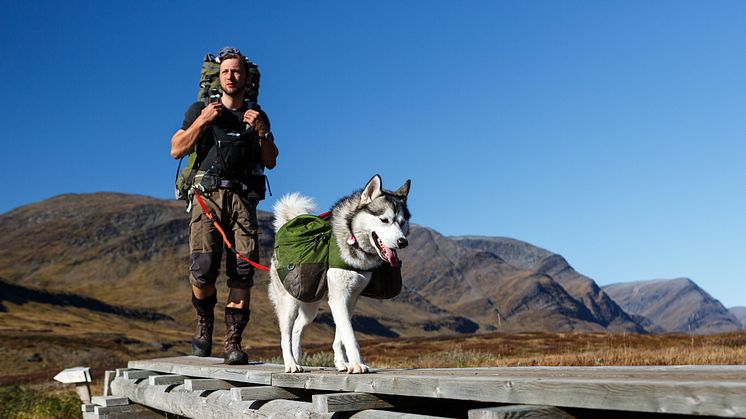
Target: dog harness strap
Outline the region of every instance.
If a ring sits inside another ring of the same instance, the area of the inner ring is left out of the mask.
[[[268,271],[271,269],[267,267],[251,260],[242,255],[237,251],[235,249],[228,239],[224,231],[217,220],[212,212],[208,209],[203,200],[198,189],[194,188],[195,197],[196,197],[203,211],[216,228],[221,235],[225,243],[229,250],[233,253],[239,258],[245,261],[255,268],[261,270]]]

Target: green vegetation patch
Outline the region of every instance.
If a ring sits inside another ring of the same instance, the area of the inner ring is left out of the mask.
[[[81,403],[76,395],[66,394],[43,393],[35,391],[19,385],[10,385],[12,386],[0,387],[0,417],[11,419],[61,418],[69,418],[80,417],[81,413]]]

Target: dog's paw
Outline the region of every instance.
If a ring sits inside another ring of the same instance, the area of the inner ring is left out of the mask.
[[[300,366],[296,364],[294,365],[286,365],[285,368],[285,372],[288,373],[296,373],[303,372],[303,368]]]
[[[348,374],[361,374],[369,372],[369,367],[366,365],[361,363],[361,364],[354,363],[349,365],[347,370]]]
[[[340,361],[335,361],[335,365],[336,369],[340,372],[348,372],[349,366],[346,362]]]

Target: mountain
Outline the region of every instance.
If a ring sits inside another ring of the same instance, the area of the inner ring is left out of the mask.
[[[187,239],[188,217],[181,202],[128,194],[98,193],[62,195],[0,215],[0,245],[5,250],[0,256],[0,277],[15,285],[53,293],[72,294],[128,309],[161,313],[172,318],[188,334],[194,315],[188,303],[190,292],[187,276],[188,256]],[[384,301],[362,298],[356,312],[358,331],[367,336],[411,336],[496,330],[595,331],[643,332],[641,327],[608,301],[592,280],[575,272],[561,256],[518,241],[511,242],[515,249],[511,252],[442,236],[429,228],[413,225],[409,239],[410,246],[400,252],[403,262],[404,289],[398,298]],[[258,342],[277,342],[277,331],[274,316],[266,295],[266,273],[258,273],[252,299],[252,330]],[[259,211],[260,259],[269,260],[273,247],[271,214]],[[309,333],[309,339],[325,339],[333,333],[328,308],[322,304],[322,312]]]
[[[746,307],[742,306],[735,306],[737,307],[732,307],[728,309],[730,313],[734,315],[741,323],[744,328],[746,328]]]
[[[463,246],[489,252],[515,268],[534,272],[538,275],[544,275],[559,284],[571,297],[580,302],[589,310],[593,322],[601,325],[610,331],[643,333],[644,329],[600,288],[593,280],[575,271],[573,267],[561,256],[525,242],[509,238],[497,237],[463,236],[450,238]]]
[[[663,279],[615,284],[604,286],[603,290],[627,312],[642,318],[666,332],[680,332],[700,334],[711,334],[738,330],[742,328],[741,322],[718,301],[711,296],[690,279],[686,278],[667,280]]]
[[[13,284],[35,290],[90,298],[119,307],[163,313],[182,325],[185,332],[190,329],[194,316],[190,301],[190,286],[187,278],[188,256],[187,236],[188,217],[181,202],[161,200],[144,196],[110,193],[63,195],[38,203],[22,207],[0,216],[0,245],[4,250],[0,256],[0,277]],[[361,333],[373,336],[392,336],[427,334],[436,331],[453,333],[477,330],[476,324],[443,308],[434,308],[415,290],[407,288],[397,300],[379,301],[363,299],[357,312]],[[267,274],[259,272],[252,293],[252,330],[258,342],[275,342],[279,336],[272,309],[267,296]],[[260,261],[269,261],[273,247],[273,233],[271,229],[271,214],[259,211],[259,229]],[[310,340],[330,337],[333,332],[323,312],[308,334]],[[224,280],[219,280],[218,287],[224,293]],[[322,306],[322,311],[329,312],[327,307]]]

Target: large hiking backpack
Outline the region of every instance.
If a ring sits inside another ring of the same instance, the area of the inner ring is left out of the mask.
[[[247,74],[246,92],[244,97],[246,102],[256,102],[258,96],[260,76],[257,65],[244,56],[235,48],[226,47],[220,50],[217,57],[212,54],[207,54],[204,58],[201,69],[200,86],[197,99],[206,106],[211,102],[219,101],[222,94],[219,78],[220,61],[222,57],[229,53],[239,54],[244,57]],[[190,191],[199,165],[198,159],[205,156],[199,156],[196,147],[194,151],[180,159],[176,172],[175,187],[175,199],[191,202],[192,195]],[[183,170],[180,168],[185,157],[187,160],[186,165]]]
[[[335,239],[332,234],[331,223],[326,219],[311,215],[299,215],[286,223],[276,232],[275,241],[276,268],[280,280],[287,291],[294,297],[304,302],[320,301],[327,289],[326,271],[331,267],[352,270],[342,259]],[[360,295],[380,299],[388,299],[399,295],[402,285],[401,264],[395,268],[385,264],[373,270],[371,280]]]

